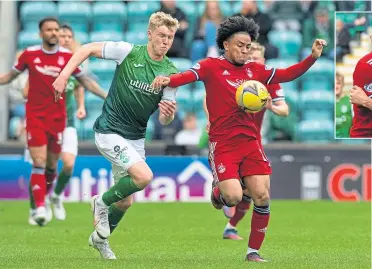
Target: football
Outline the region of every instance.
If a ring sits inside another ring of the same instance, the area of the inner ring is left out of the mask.
[[[265,106],[269,96],[267,89],[263,84],[258,81],[252,80],[243,83],[237,88],[236,95],[236,101],[239,107],[246,112],[251,113],[255,113],[261,111]]]

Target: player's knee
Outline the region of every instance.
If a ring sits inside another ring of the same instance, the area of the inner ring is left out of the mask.
[[[35,156],[32,158],[33,164],[36,167],[41,167],[45,168],[46,166],[46,158],[43,156]]]
[[[63,163],[63,167],[62,169],[65,173],[70,174],[71,174],[74,168],[74,162],[69,160],[70,161],[66,161]]]
[[[226,205],[230,206],[234,206],[238,204],[241,200],[242,198],[242,194],[237,192],[229,192],[231,193],[227,193],[223,194],[223,198]]]
[[[151,170],[149,169],[147,170],[139,172],[141,173],[136,173],[136,175],[133,175],[132,178],[135,183],[139,188],[143,189],[148,185],[150,184],[153,178],[153,174]]]
[[[255,199],[254,203],[259,206],[261,206],[268,205],[270,201],[270,197],[268,189],[267,191],[260,192],[255,194]]]

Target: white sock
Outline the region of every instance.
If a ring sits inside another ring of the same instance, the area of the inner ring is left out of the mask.
[[[233,226],[228,222],[225,228],[226,229],[232,229],[236,230],[236,227]]]
[[[247,254],[254,253],[252,252],[258,253],[258,250],[250,248],[248,248],[247,253]]]

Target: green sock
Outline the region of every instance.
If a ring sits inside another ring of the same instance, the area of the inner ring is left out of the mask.
[[[102,199],[104,203],[108,206],[125,198],[132,194],[141,190],[139,187],[137,187],[129,175],[124,177],[119,179],[119,181],[106,192],[102,195]]]
[[[68,184],[71,177],[71,174],[67,174],[62,170],[59,174],[56,186],[54,190],[55,194],[60,195],[64,190],[67,185]]]
[[[115,204],[112,204],[109,208],[109,212],[108,216],[110,229],[110,233],[112,233],[117,226],[120,221],[123,217],[126,212],[127,211],[122,211],[115,206]]]
[[[32,208],[33,210],[37,208],[36,207],[34,199],[32,194],[31,183],[29,185],[29,197],[31,210]]]

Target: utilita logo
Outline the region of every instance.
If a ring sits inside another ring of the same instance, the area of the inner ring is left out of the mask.
[[[144,190],[134,194],[134,200],[137,202],[157,202],[161,201],[168,202],[180,201],[195,202],[209,201],[211,189],[211,185],[213,178],[210,170],[201,162],[197,161],[193,161],[179,173],[173,177],[167,176],[161,176],[155,177],[149,186]],[[108,190],[114,183],[112,176],[112,172],[102,168],[98,170],[98,178],[93,177],[91,169],[86,168],[81,171],[81,177],[72,177],[70,181],[70,185],[69,189],[66,193],[65,201],[74,202],[82,201],[86,202],[90,202],[91,198],[98,193],[101,194]],[[195,194],[195,188],[201,189],[198,195]],[[198,180],[197,184],[195,184],[195,180]],[[191,183],[188,181],[194,181]]]
[[[367,201],[371,201],[371,194],[372,168],[371,164],[366,164],[361,167],[354,164],[341,164],[332,169],[328,176],[327,183],[327,190],[330,197],[333,201],[359,201],[363,200]],[[360,191],[355,188],[356,185],[361,186]],[[350,186],[346,189],[346,185]]]

